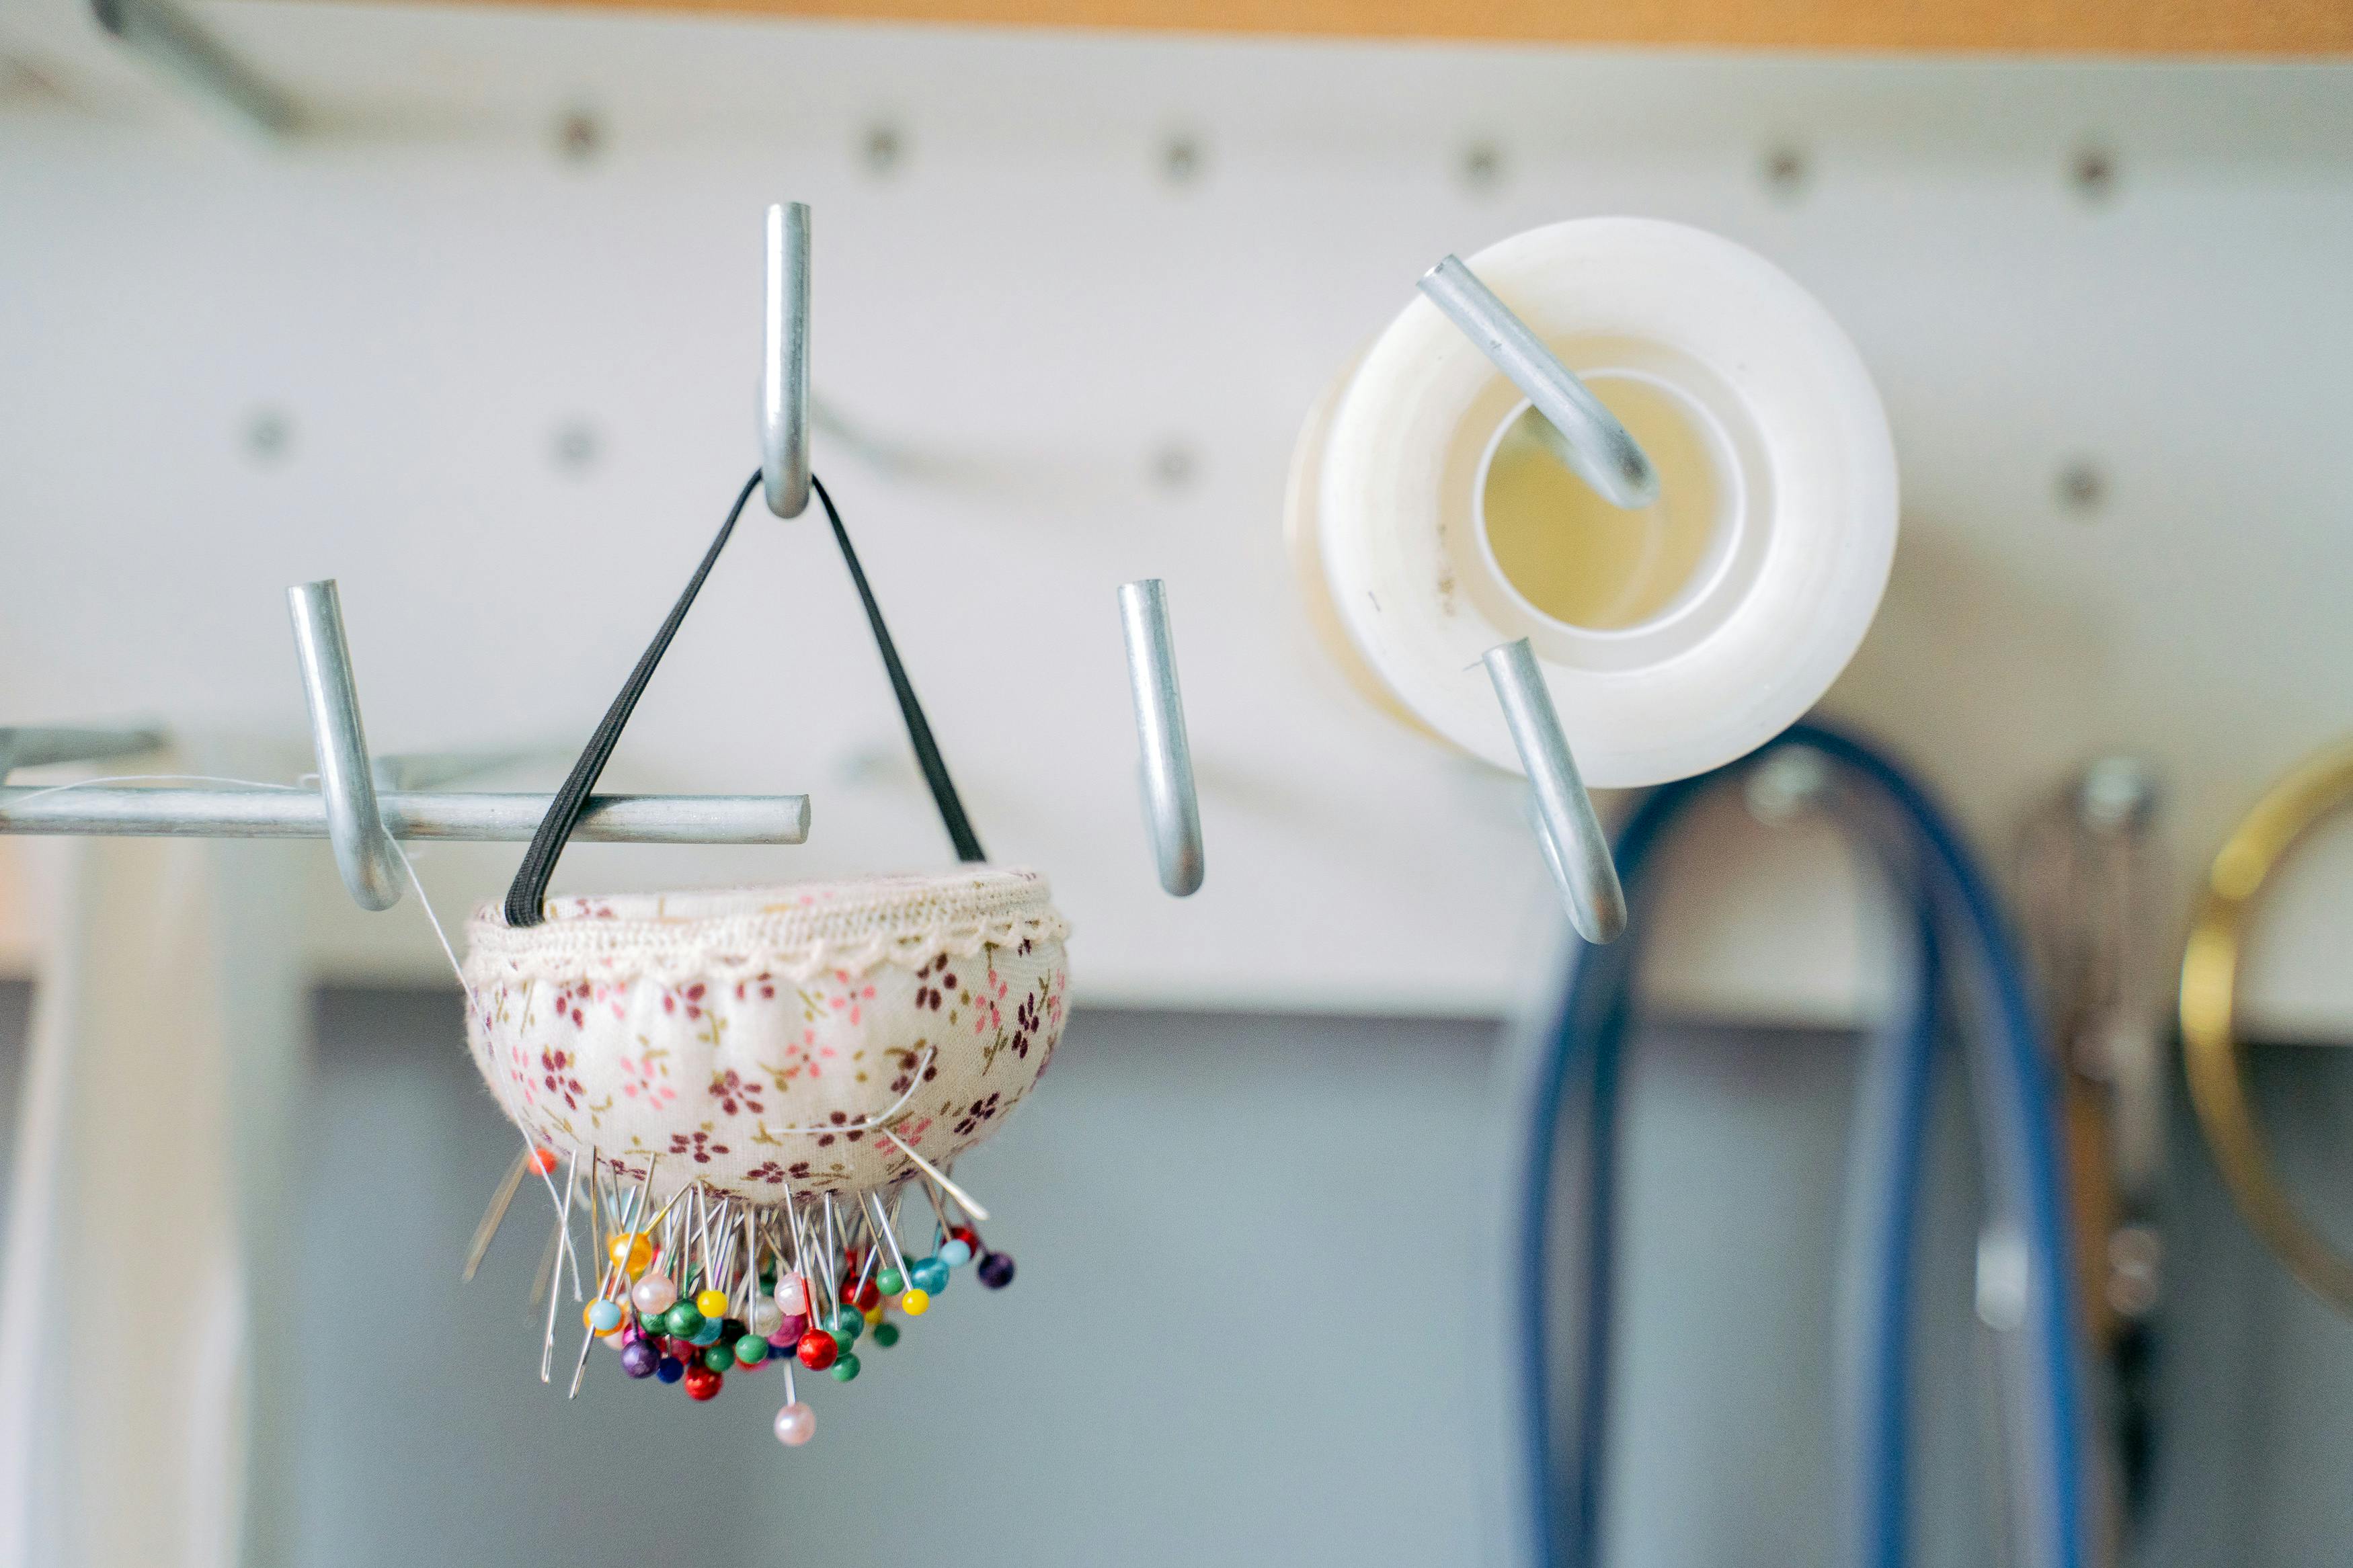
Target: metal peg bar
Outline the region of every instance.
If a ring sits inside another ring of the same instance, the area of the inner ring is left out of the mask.
[[[1125,583],[1118,593],[1140,751],[1141,784],[1162,887],[1171,896],[1187,897],[1201,887],[1205,874],[1205,854],[1196,790],[1164,584],[1158,578]]]
[[[391,909],[400,899],[401,885],[395,854],[379,810],[334,581],[324,580],[290,587],[288,596],[310,714],[328,833],[344,885],[360,906],[372,911]]]
[[[1524,638],[1491,649],[1482,657],[1533,791],[1546,861],[1559,885],[1572,923],[1588,942],[1607,943],[1621,934],[1628,916],[1623,893],[1606,837],[1574,761],[1529,642]]]
[[[810,492],[808,356],[811,254],[809,209],[802,203],[771,205],[766,213],[765,279],[760,420],[762,473],[766,504],[780,518],[796,518],[807,508]]]
[[[145,753],[164,745],[167,736],[160,730],[146,729],[128,731],[73,727],[0,727],[0,781],[15,769],[70,763],[100,761],[115,757]]]
[[[1557,455],[1604,499],[1622,509],[1644,508],[1658,500],[1659,483],[1654,465],[1624,426],[1519,318],[1456,257],[1450,255],[1419,279],[1419,289],[1520,389],[1560,439]]]
[[[311,839],[333,837],[330,802],[322,794],[299,789],[91,788],[0,788],[0,834]],[[807,795],[599,795],[591,797],[573,837],[582,841],[796,846],[806,841],[810,816]],[[381,831],[402,840],[529,842],[547,811],[551,797],[543,794],[401,792],[375,795]]]

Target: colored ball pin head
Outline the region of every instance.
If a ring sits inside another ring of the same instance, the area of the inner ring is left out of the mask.
[[[860,1370],[860,1359],[853,1353],[844,1352],[835,1362],[830,1369],[830,1374],[837,1382],[847,1383],[855,1380]]]
[[[952,1268],[963,1266],[971,1260],[972,1253],[969,1245],[960,1239],[951,1238],[940,1247],[937,1256],[940,1260]]]
[[[715,1396],[723,1385],[723,1379],[720,1373],[708,1366],[699,1363],[685,1369],[683,1380],[688,1396],[698,1401],[706,1401]]]
[[[651,1263],[653,1249],[650,1240],[641,1233],[624,1233],[612,1237],[608,1247],[608,1255],[613,1266],[633,1280],[643,1275]]]
[[[802,1364],[812,1370],[823,1370],[832,1364],[840,1350],[833,1337],[820,1330],[812,1329],[802,1336],[797,1347],[797,1354]]]
[[[752,1333],[746,1333],[733,1342],[733,1351],[735,1360],[745,1367],[757,1366],[767,1358],[770,1347],[765,1339]]]
[[[641,1379],[654,1374],[662,1358],[649,1341],[639,1340],[625,1345],[620,1353],[621,1364],[626,1373],[633,1379]]]
[[[876,1323],[871,1331],[871,1337],[872,1343],[884,1348],[890,1348],[898,1342],[902,1331],[896,1325],[887,1321]]]
[[[684,1372],[684,1363],[674,1356],[663,1355],[658,1361],[655,1371],[659,1381],[664,1384],[674,1384],[680,1381]]]
[[[677,1290],[674,1283],[667,1275],[659,1273],[647,1273],[638,1279],[631,1290],[631,1297],[639,1310],[650,1316],[665,1312],[677,1301]]]
[[[787,1274],[778,1280],[774,1295],[777,1307],[788,1317],[806,1313],[807,1307],[807,1282],[801,1275],[796,1272]]]
[[[976,1272],[984,1287],[993,1289],[1000,1289],[1010,1284],[1015,1276],[1015,1264],[1008,1253],[992,1252],[982,1258]]]
[[[911,1316],[922,1316],[928,1309],[930,1299],[928,1293],[919,1287],[908,1290],[900,1298],[900,1305]]]
[[[906,1279],[895,1267],[884,1266],[878,1273],[872,1282],[880,1296],[896,1296],[905,1289]]]
[[[932,1295],[936,1295],[944,1291],[949,1280],[949,1266],[937,1258],[924,1258],[910,1261],[907,1271],[914,1286]]]
[[[784,1320],[784,1315],[772,1300],[763,1297],[754,1299],[746,1325],[752,1332],[764,1337],[776,1332]]]
[[[861,1314],[853,1309],[846,1307],[837,1311],[827,1325],[835,1339],[845,1348],[855,1342],[865,1326]]]
[[[702,1350],[701,1359],[702,1364],[712,1371],[722,1373],[733,1369],[737,1363],[733,1346],[723,1342],[714,1342]]]
[[[589,1303],[586,1314],[587,1324],[596,1333],[604,1334],[615,1331],[622,1326],[623,1315],[618,1304],[607,1299],[600,1299]]]
[[[560,1161],[554,1149],[540,1147],[533,1149],[528,1157],[528,1165],[532,1172],[543,1176],[550,1175],[557,1169]]]
[[[669,1333],[678,1338],[691,1338],[703,1326],[704,1316],[691,1301],[680,1300],[670,1307],[664,1317],[664,1322]]]
[[[782,1406],[775,1419],[774,1429],[778,1441],[786,1447],[797,1447],[807,1444],[814,1435],[815,1422],[813,1411],[804,1403],[795,1402]]]
[[[727,1314],[728,1300],[725,1293],[715,1289],[704,1289],[695,1297],[694,1303],[697,1310],[707,1319],[723,1320]]]

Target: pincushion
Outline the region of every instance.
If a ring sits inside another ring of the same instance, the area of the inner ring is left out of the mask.
[[[693,1179],[760,1205],[791,1194],[855,1193],[892,1184],[910,1172],[908,1158],[875,1130],[882,1126],[942,1166],[986,1138],[1044,1072],[1065,1017],[1067,924],[1052,907],[1044,879],[1029,870],[970,868],[935,876],[885,876],[772,887],[548,900],[542,923],[514,928],[493,905],[473,917],[464,973],[471,996],[468,1037],[475,1063],[506,1113],[536,1145],[602,1157],[636,1180],[652,1164],[657,1195]]]

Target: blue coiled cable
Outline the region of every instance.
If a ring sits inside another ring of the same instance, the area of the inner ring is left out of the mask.
[[[1962,1034],[1978,1068],[1989,1179],[2025,1244],[2030,1285],[2022,1333],[2029,1373],[2017,1430],[2024,1446],[2022,1535],[2030,1568],[2089,1568],[2092,1538],[2083,1437],[2087,1377],[2075,1310],[2069,1226],[2052,1081],[2018,952],[1984,878],[1932,797],[1890,762],[1837,731],[1799,724],[1757,754],[1800,745],[1831,761],[1839,798],[1881,808],[1877,847],[1911,900],[1918,945],[1915,1002],[1903,1028],[1891,1144],[1868,1244],[1875,1258],[1862,1337],[1853,1350],[1860,1448],[1857,1557],[1872,1568],[1898,1568],[1906,1561],[1908,1377],[1911,1257],[1940,1006],[1967,983],[1976,1005]],[[1632,1015],[1647,896],[1646,875],[1666,831],[1729,771],[1666,785],[1647,795],[1617,837],[1616,855],[1632,913],[1627,935],[1610,947],[1583,949],[1558,1005],[1534,1036],[1519,1164],[1514,1326],[1529,1561],[1551,1568],[1599,1568],[1608,1400],[1615,1155],[1621,1058]],[[1581,1321],[1571,1401],[1555,1398],[1552,1350],[1555,1184],[1565,1114],[1573,1100],[1583,1104],[1584,1250],[1573,1259]],[[1563,1442],[1562,1404],[1575,1411]]]

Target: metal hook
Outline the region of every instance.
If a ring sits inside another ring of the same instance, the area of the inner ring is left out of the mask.
[[[288,594],[309,710],[330,839],[345,886],[363,909],[381,911],[397,904],[401,892],[396,853],[382,819],[364,733],[335,582],[324,580],[290,587]]]
[[[1205,876],[1205,858],[1198,800],[1163,581],[1145,578],[1121,585],[1119,598],[1139,743],[1141,784],[1162,887],[1169,895],[1185,898],[1199,889]]]
[[[1555,452],[1598,493],[1618,508],[1631,510],[1653,504],[1659,496],[1659,480],[1653,464],[1623,425],[1512,310],[1454,256],[1450,255],[1419,279],[1419,289],[1465,334],[1528,399],[1559,439]]]
[[[807,508],[810,493],[808,354],[811,256],[809,208],[798,202],[768,206],[765,231],[765,279],[760,420],[762,473],[766,504],[778,518],[797,518]]]
[[[1614,941],[1624,930],[1628,910],[1609,846],[1574,761],[1529,641],[1525,637],[1491,649],[1482,657],[1530,784],[1538,818],[1539,838],[1574,926],[1586,941],[1599,944]]]

